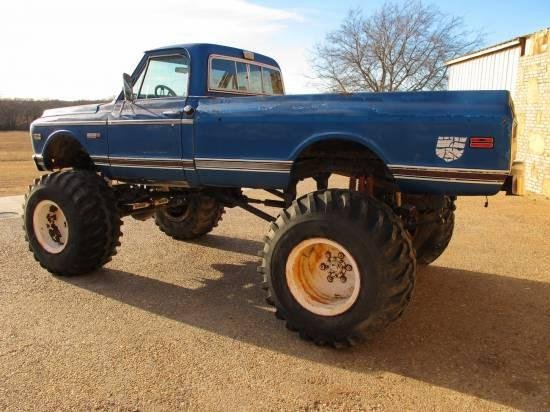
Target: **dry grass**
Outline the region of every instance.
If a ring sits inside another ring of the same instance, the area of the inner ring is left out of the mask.
[[[32,159],[33,152],[30,140],[29,133],[25,131],[11,131],[7,132],[0,132],[0,196],[5,196],[23,194],[27,191],[29,185],[40,173],[36,168]]]

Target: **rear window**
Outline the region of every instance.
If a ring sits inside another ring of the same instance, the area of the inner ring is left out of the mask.
[[[210,81],[210,87],[223,90],[238,90],[237,82],[236,67],[235,62],[227,60],[213,59],[211,64]]]
[[[252,63],[245,62],[237,60],[220,58],[211,58],[210,63],[209,89],[215,91],[234,93],[278,95],[284,94],[281,74],[279,70],[274,68],[262,66]]]
[[[264,93],[271,94],[283,94],[283,89],[281,75],[278,70],[273,70],[269,68],[262,67],[262,81]]]
[[[255,65],[250,65],[249,78],[249,87],[250,92],[255,93],[261,94],[263,92],[262,85],[262,67]]]

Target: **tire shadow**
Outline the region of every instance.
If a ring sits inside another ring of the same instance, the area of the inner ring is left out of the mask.
[[[348,350],[338,351],[301,341],[297,335],[286,330],[265,304],[259,276],[256,271],[257,261],[249,261],[243,264],[212,264],[211,268],[224,274],[218,280],[204,279],[200,288],[190,289],[155,279],[147,273],[131,273],[104,268],[94,276],[64,279],[72,284],[115,300],[158,315],[254,345],[361,373],[391,372],[520,409],[547,409],[550,396],[550,284],[497,275],[436,266],[428,267],[420,271],[414,297],[404,317],[367,343]],[[245,239],[241,242],[221,236],[208,236],[209,240],[198,243],[207,247],[225,248],[234,252],[250,254],[261,248],[261,243]],[[193,273],[184,273],[184,277],[193,277]]]

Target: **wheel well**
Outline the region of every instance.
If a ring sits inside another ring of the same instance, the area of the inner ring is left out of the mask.
[[[329,172],[347,175],[369,175],[381,179],[393,181],[393,176],[381,158],[375,153],[367,147],[361,144],[350,140],[331,139],[314,143],[302,150],[294,162],[292,170],[293,178],[300,180],[306,177],[310,177],[314,176],[316,172],[323,173]]]
[[[45,168],[49,170],[66,168],[67,167],[73,167],[81,169],[93,169],[94,165],[85,148],[72,136],[65,134],[59,134],[61,135],[54,136],[47,146],[43,154]]]

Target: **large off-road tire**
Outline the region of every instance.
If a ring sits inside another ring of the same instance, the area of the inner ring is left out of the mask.
[[[68,276],[83,274],[93,271],[111,260],[112,256],[116,254],[116,247],[120,245],[119,240],[122,222],[117,211],[115,198],[113,192],[102,178],[94,172],[82,170],[68,170],[45,175],[35,181],[25,198],[23,224],[29,248],[42,267],[55,275]]]
[[[417,201],[416,206],[418,210],[420,223],[411,235],[416,254],[417,263],[421,265],[428,265],[434,261],[443,254],[449,244],[453,234],[455,218],[454,212],[456,208],[453,200],[447,196],[443,196],[437,201]]]
[[[258,271],[264,274],[264,287],[267,291],[267,301],[276,307],[276,317],[285,320],[288,329],[299,332],[302,338],[312,340],[318,345],[326,344],[338,347],[351,345],[383,327],[400,316],[410,300],[415,281],[416,262],[410,238],[399,219],[389,207],[374,198],[353,191],[331,189],[310,193],[296,200],[272,223],[261,252],[262,260]]]
[[[185,205],[160,209],[155,212],[155,223],[163,232],[175,239],[180,240],[190,240],[205,235],[216,227],[221,220],[224,209],[216,199],[202,194],[192,194]]]

